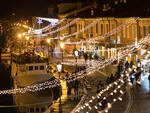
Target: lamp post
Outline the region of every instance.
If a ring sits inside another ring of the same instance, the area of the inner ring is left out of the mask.
[[[21,54],[21,42],[22,34],[18,34],[18,37],[20,42],[19,51],[20,56]]]
[[[31,38],[28,36],[24,37],[26,38],[26,43],[27,41],[26,45],[28,48],[28,40]],[[26,47],[26,49],[27,49],[27,48]]]
[[[50,43],[50,39],[47,39],[48,47],[48,64],[49,62],[49,53],[50,49],[49,51]]]
[[[62,109],[61,100],[61,93],[60,95],[61,89],[59,92],[59,113],[62,113]],[[60,82],[60,74],[62,69],[62,65],[61,64],[57,64],[57,68],[59,75],[59,84]]]
[[[60,44],[60,47],[62,51],[62,61],[63,63],[63,55],[64,49],[63,51],[64,47],[64,43],[62,41]],[[62,63],[62,73],[63,71],[64,73],[64,68]]]

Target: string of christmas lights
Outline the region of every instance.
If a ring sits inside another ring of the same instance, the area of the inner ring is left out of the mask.
[[[72,25],[81,18],[77,18],[68,23],[64,26],[53,31],[48,32],[48,33],[37,35],[34,36],[39,37],[43,36],[44,37],[55,33],[65,29],[66,28]]]
[[[126,70],[126,73],[124,75],[122,74],[120,79],[117,80],[107,86],[95,96],[92,96],[91,99],[90,98],[88,102],[85,102],[85,104],[79,107],[75,110],[73,111],[78,112],[82,112],[80,111],[86,108],[86,107],[90,109],[88,110],[93,110],[91,109],[92,107],[91,108],[90,103],[94,102],[95,98],[96,100],[100,98],[101,98],[101,97],[105,92],[109,92],[109,90],[115,86],[117,88],[113,89],[113,91],[109,93],[109,96],[108,94],[106,98],[106,96],[98,103],[101,107],[102,105],[102,101],[106,99],[110,96],[114,96],[113,95],[118,92],[116,91],[122,87],[120,86],[123,86],[126,81],[127,79],[128,81],[129,76],[129,74],[132,70],[131,67],[129,70],[128,68],[128,73]],[[123,91],[121,90],[118,91],[122,94],[123,94]],[[132,67],[133,69],[134,71],[134,69],[138,68],[134,66]],[[95,109],[98,109],[98,107],[94,106]],[[129,85],[133,85],[130,83],[129,83]],[[127,82],[131,82],[129,81]],[[120,84],[121,83],[123,84]]]
[[[66,18],[62,18],[64,19],[59,20],[56,24],[52,26],[51,24],[44,27],[44,28],[32,30],[31,33],[31,34],[35,32],[37,30],[41,32],[41,33],[47,31],[48,31],[53,28],[60,24],[66,20]],[[38,18],[42,19],[43,21],[43,18],[37,17]],[[46,20],[45,19],[45,21],[46,21]],[[48,22],[49,22],[49,21],[48,20]]]
[[[134,18],[130,18],[127,22],[122,24],[116,28],[115,28],[109,32],[103,35],[102,35],[95,37],[91,38],[93,39],[84,40],[86,41],[72,42],[65,42],[65,44],[74,44],[87,43],[92,43],[96,42],[97,44],[96,40],[99,40],[113,35],[119,32],[124,28],[122,27],[130,27],[128,26],[132,25],[133,21],[131,20]],[[135,18],[135,20],[139,19],[140,18]]]
[[[44,90],[48,88],[52,88],[62,85],[60,84],[58,79],[56,79],[52,81],[48,81],[43,83],[30,86],[29,86],[22,88],[15,89],[5,90],[0,90],[0,94],[9,94],[24,93],[28,91],[34,91],[32,92],[37,91]],[[114,59],[108,59],[110,60],[106,60],[106,61],[95,66],[95,69],[93,68],[94,66],[91,68],[91,67],[85,70],[79,72],[75,74],[71,74],[73,75],[68,77],[63,77],[60,79],[65,80],[67,81],[65,82],[71,82],[77,79],[82,78],[85,76],[94,72],[98,70],[96,69],[97,67],[99,71],[99,69],[101,69],[110,64],[117,59],[113,60]],[[127,55],[132,52],[137,51],[140,47],[144,47],[146,42],[147,44],[148,42],[149,36],[147,36],[147,41],[146,38],[140,41],[141,42],[137,44],[139,45],[137,49],[136,47],[130,49],[129,51],[129,49],[125,50],[121,55],[120,53],[120,58],[121,58]],[[87,72],[86,74],[84,73]]]

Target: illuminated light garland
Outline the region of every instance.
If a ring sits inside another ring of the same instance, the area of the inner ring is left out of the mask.
[[[114,98],[112,103],[107,103],[107,108],[104,109],[106,110],[102,110],[104,111],[109,110],[112,106],[113,103],[117,101],[117,99],[115,98]],[[122,101],[121,95],[122,97],[122,94],[123,96],[125,92],[122,91],[122,90],[120,90],[121,96],[120,97],[119,95],[118,100]],[[98,103],[99,106],[102,106],[102,103],[101,102],[107,98],[105,96],[105,99],[103,98],[104,99],[99,102]],[[114,91],[119,89],[120,88],[116,88]],[[107,97],[111,96],[112,95],[108,95]],[[122,86],[124,85],[123,83]],[[97,110],[96,107],[95,109]],[[97,106],[96,104],[95,106]],[[111,93],[110,92],[110,94],[111,94]],[[102,112],[103,111],[101,111],[101,112]]]
[[[102,106],[102,103],[101,102],[106,99],[106,97],[102,97],[104,98],[99,102],[98,103],[99,106]],[[78,112],[76,111],[80,112],[81,111],[81,107],[78,108],[74,111]],[[108,102],[108,107],[111,108],[111,104],[109,103]],[[121,88],[116,88],[116,90],[115,88],[113,92],[118,90],[119,89]],[[110,92],[110,95],[107,95],[107,97],[112,96]],[[93,108],[89,105],[88,103],[88,107]],[[106,90],[105,88],[104,90]],[[98,99],[97,97],[96,99]],[[118,80],[118,82],[119,82],[119,81]],[[123,87],[123,84],[122,85]],[[93,100],[94,100],[94,99],[93,98]],[[90,101],[89,102],[90,104]],[[86,104],[87,104],[87,103],[86,102]],[[95,108],[96,110],[96,107]],[[82,110],[83,110],[83,109],[82,108]],[[91,109],[90,108],[90,110],[91,110]]]
[[[62,85],[58,82],[60,81],[56,79],[57,80],[50,81],[50,82],[48,81],[43,83],[30,86],[28,86],[24,88],[13,89],[7,90],[0,90],[0,94],[10,94],[23,93],[29,91],[38,91],[43,90],[47,88],[52,88]],[[77,73],[77,76],[76,74],[72,74],[72,76],[69,76],[69,79],[72,79],[70,80],[69,81],[67,77],[60,78],[63,80],[65,79],[68,82],[70,82],[80,78],[82,78],[86,75],[84,74],[86,71],[87,70],[92,72],[88,72],[87,75],[96,71],[93,66],[92,68],[91,68],[87,69],[83,71],[79,71],[81,72]],[[96,65],[95,68],[96,68],[99,67],[99,68],[98,68],[97,72],[100,69],[101,69],[110,64],[114,61],[114,59],[110,59],[108,60],[107,60],[99,65]],[[137,51],[138,50],[134,48],[136,47],[132,48],[126,50],[120,54],[120,58],[121,58],[132,52]],[[138,47],[144,47],[145,40],[147,43],[149,39],[144,38],[144,39],[140,41],[139,45],[141,45]],[[146,37],[149,38],[149,37],[150,36]],[[102,67],[100,67],[99,66],[100,66]]]
[[[55,27],[60,24],[66,20],[66,18],[60,20],[56,23],[58,24],[52,25],[54,26],[48,25],[45,27],[40,29],[36,29],[31,31],[31,34],[35,32],[37,30],[39,30],[41,33],[49,30]],[[38,18],[42,19],[43,18],[37,17]]]
[[[122,101],[122,98],[120,97],[118,97],[118,100]],[[119,93],[124,94],[122,90],[119,91],[121,92]],[[115,99],[112,101],[115,102],[117,100]],[[131,85],[130,81],[129,84],[130,85]],[[116,92],[116,90],[113,91]],[[118,88],[120,88],[119,86]]]
[[[130,20],[128,22],[121,25],[109,32],[103,35],[95,37],[91,39],[85,41],[75,42],[67,42],[64,44],[74,44],[87,43],[92,43],[96,41],[97,40],[99,40],[103,38],[108,37],[115,34],[116,33],[117,33],[121,30],[122,30],[124,26],[128,26],[127,27],[133,24],[132,23]],[[138,18],[135,18],[136,21]]]
[[[89,107],[89,103],[92,103],[94,100],[95,99],[101,98],[97,95],[101,94],[100,95],[103,93],[105,92],[103,91],[108,91],[108,87],[109,88],[113,87],[113,85],[116,85],[116,87],[121,80],[120,79],[113,82],[113,83],[109,85],[103,90],[98,93],[95,97],[93,95],[92,98],[87,104],[87,102],[83,105],[84,107],[84,105]],[[114,91],[115,94],[116,92],[117,94],[117,90],[121,88],[122,85],[123,87],[124,83],[121,85],[120,84],[118,88],[117,86],[117,88],[113,90],[113,92],[110,93],[110,96],[112,96]],[[98,103],[101,107],[102,106],[101,102],[107,98],[105,97],[104,96],[102,101]],[[77,109],[73,111],[77,111],[76,112],[78,111],[79,113],[82,106],[78,108],[75,108]],[[111,104],[109,102],[108,104],[108,108],[111,108]],[[122,90],[118,91],[122,94],[123,94],[123,91]],[[123,79],[126,80],[126,78]],[[116,100],[117,99],[113,100],[116,101]],[[94,108],[97,109],[97,107]],[[120,97],[119,99],[121,99]],[[127,77],[127,76],[126,75],[126,77]],[[118,82],[118,83],[117,84],[117,82]],[[108,97],[108,96],[107,95],[107,97]],[[91,107],[90,106],[90,108],[91,108]]]
[[[106,108],[102,111],[98,111],[99,113],[103,113],[103,112],[107,113],[109,109],[112,109],[108,107]],[[122,96],[126,93],[124,92],[123,94],[119,95],[118,100],[122,101],[121,95]],[[116,98],[114,102],[114,99],[111,104],[111,107],[117,100]]]
[[[65,29],[66,28],[72,25],[81,18],[77,18],[73,20],[69,23],[62,27],[50,32],[43,34],[39,35],[35,35],[36,37],[43,36],[47,36],[55,33]]]
[[[129,86],[131,84],[129,81]],[[122,91],[119,92],[122,93]],[[119,98],[120,100],[122,99],[120,98]],[[124,83],[123,81],[122,83]],[[119,86],[118,88],[120,88]],[[116,92],[116,91],[115,90],[115,92]]]
[[[103,19],[96,19],[95,21],[85,27],[84,27],[83,31],[82,29],[77,32],[74,33],[66,36],[60,37],[61,40],[64,40],[64,38],[71,37],[73,36],[81,33],[92,27],[97,23]],[[66,41],[65,44],[67,44]]]
[[[112,31],[105,34],[101,36],[96,37],[93,39],[91,39],[88,41],[72,42],[65,42],[65,44],[74,44],[85,43],[86,42],[93,43],[94,40],[104,38],[114,34],[117,32],[119,32],[121,30],[123,30],[121,29],[125,26],[128,26],[132,24],[131,22],[130,24],[130,21],[126,23],[121,25],[114,29]],[[81,30],[72,34],[66,36],[60,37],[56,37],[51,39],[62,39],[73,36],[82,32],[86,30],[87,29],[88,29],[102,19],[96,19],[96,21],[95,21],[89,25],[84,28],[84,30]],[[42,36],[48,36],[44,34],[40,34],[39,36],[41,37]],[[138,19],[137,17],[136,19]]]

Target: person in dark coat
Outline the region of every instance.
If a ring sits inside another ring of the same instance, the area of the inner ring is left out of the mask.
[[[134,64],[132,60],[130,63],[130,67],[131,69]]]
[[[129,68],[129,64],[128,61],[126,61],[125,66],[126,70],[127,69]]]
[[[88,54],[86,53],[84,53],[84,57],[85,61],[86,62],[88,58]]]
[[[76,78],[74,86],[75,92],[76,97],[78,95],[79,83],[79,82]]]
[[[150,73],[148,77],[149,83],[149,89],[150,87]]]

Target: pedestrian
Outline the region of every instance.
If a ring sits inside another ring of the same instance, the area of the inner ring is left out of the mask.
[[[74,86],[75,92],[75,96],[78,96],[78,90],[79,86],[79,82],[76,78]]]
[[[84,53],[84,56],[85,64],[88,58],[88,54],[86,53]]]
[[[125,65],[126,71],[128,69],[129,65],[128,61],[126,61]]]
[[[150,87],[150,73],[148,77],[149,83],[149,89]]]
[[[114,82],[114,77],[112,73],[110,76],[110,83]]]
[[[106,81],[107,85],[110,83],[110,77],[107,77]]]
[[[131,69],[134,64],[132,60],[130,63],[130,67]]]

